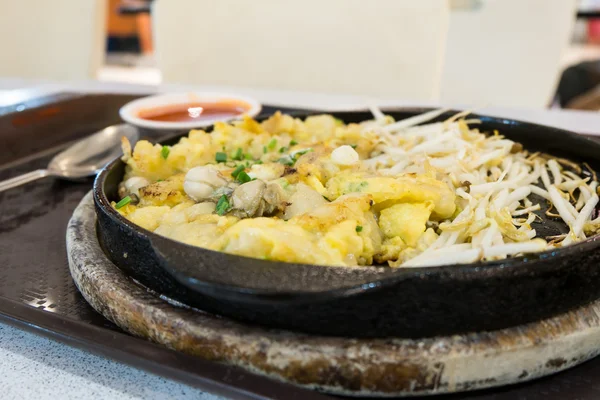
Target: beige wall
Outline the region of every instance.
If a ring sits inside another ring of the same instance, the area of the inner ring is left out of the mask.
[[[2,60],[0,64],[0,76],[10,76],[30,78],[41,78],[61,80],[77,80],[94,78],[103,59],[105,47],[105,18],[106,4],[104,0],[54,0],[50,1],[32,0],[0,0],[0,48],[2,52]]]
[[[448,7],[446,1],[434,0],[405,1],[393,0],[305,0],[301,1],[265,0],[258,1],[236,0],[157,0],[153,12],[158,63],[166,82],[201,84],[220,84],[311,91],[362,94],[370,96],[430,100],[438,99],[444,45],[448,22]]]

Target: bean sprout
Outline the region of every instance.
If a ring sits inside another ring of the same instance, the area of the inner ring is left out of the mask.
[[[571,161],[541,153],[529,153],[519,144],[505,138],[497,131],[487,135],[470,126],[481,122],[477,119],[464,120],[469,111],[457,114],[443,122],[430,122],[444,113],[447,109],[438,109],[392,123],[377,107],[372,106],[371,110],[379,126],[365,125],[363,129],[377,132],[386,138],[386,143],[364,162],[367,167],[387,175],[432,172],[455,191],[461,212],[453,218],[433,223],[439,235],[428,247],[398,264],[404,267],[418,267],[492,260],[545,250],[554,246],[563,246],[586,238],[590,230],[600,231],[600,217],[592,221],[595,209],[599,202],[595,172],[587,165],[585,170]],[[536,231],[530,226],[541,216],[535,213],[542,210],[539,197],[550,204],[546,214],[560,218],[569,228],[569,233],[548,238],[550,243],[536,236]]]

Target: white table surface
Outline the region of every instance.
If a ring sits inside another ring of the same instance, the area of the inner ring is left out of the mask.
[[[223,399],[192,387],[142,371],[102,357],[0,323],[0,398],[4,400],[21,399],[51,400],[92,399],[193,399],[210,400]],[[29,99],[62,91],[137,93],[198,90],[241,93],[254,97],[264,103],[289,106],[335,110],[364,108],[367,102],[371,101],[383,106],[431,106],[436,104],[413,103],[403,100],[387,101],[368,99],[360,96],[332,95],[271,90],[256,90],[245,88],[209,87],[185,87],[173,85],[149,86],[117,84],[96,81],[63,83],[0,78],[0,107],[19,103]],[[581,111],[519,109],[488,107],[477,109],[479,113],[534,122],[559,127],[577,132],[600,136],[600,113]]]
[[[5,400],[20,400],[25,399],[48,400],[117,399],[173,400],[179,399],[219,400],[223,398],[206,393],[194,388],[143,371],[48,339],[4,324],[0,324],[0,399]]]

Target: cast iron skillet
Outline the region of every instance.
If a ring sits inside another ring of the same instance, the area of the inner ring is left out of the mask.
[[[121,160],[115,160],[104,168],[95,181],[94,196],[98,219],[98,234],[105,251],[113,262],[132,277],[152,290],[194,307],[251,323],[318,334],[360,337],[422,337],[503,328],[555,315],[600,297],[599,240],[595,237],[572,246],[535,255],[496,262],[411,269],[393,269],[385,267],[343,268],[293,264],[254,259],[217,252],[187,245],[157,235],[133,224],[122,217],[110,206],[110,200],[117,200],[117,187],[123,176],[124,166]],[[528,150],[543,151],[581,163],[586,162],[593,168],[600,166],[600,143],[559,129],[480,115],[482,131],[498,130],[504,135],[523,144]],[[535,226],[540,237],[565,232],[566,226],[541,214],[545,221]],[[357,122],[372,118],[369,112],[336,112],[334,116],[348,122]],[[427,111],[423,109],[396,109],[386,111],[398,120]],[[444,120],[455,112],[450,112],[437,119]]]

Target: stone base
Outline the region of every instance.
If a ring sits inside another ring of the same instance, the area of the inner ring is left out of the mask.
[[[97,311],[129,333],[204,359],[238,366],[272,378],[334,394],[357,396],[409,396],[457,392],[517,383],[543,376],[574,366],[600,354],[600,301],[551,319],[503,330],[415,340],[399,338],[379,339],[362,339],[323,337],[273,330],[247,325],[199,311],[164,299],[135,283],[107,259],[99,244],[95,229],[96,217],[91,193],[88,193],[75,211],[67,229],[67,247],[71,275],[84,297]]]

